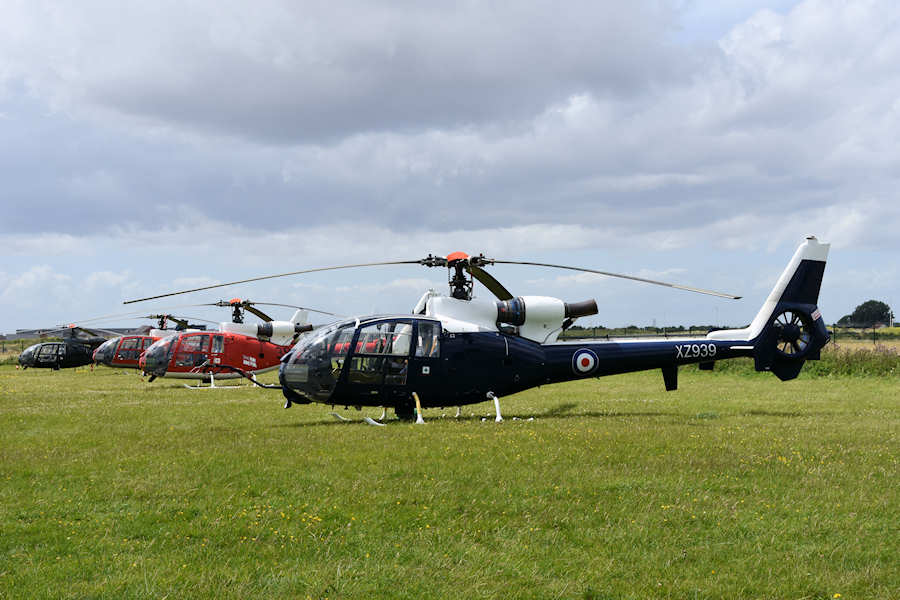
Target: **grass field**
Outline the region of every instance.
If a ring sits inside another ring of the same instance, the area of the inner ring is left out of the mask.
[[[218,392],[186,390],[172,382],[143,383],[136,374],[104,369],[62,372],[20,371],[0,366],[0,597],[433,598],[897,598],[900,593],[900,500],[897,489],[900,419],[900,376],[804,378],[782,384],[770,375],[682,370],[678,392],[665,393],[659,373],[643,373],[549,386],[503,400],[505,423],[482,422],[491,405],[471,406],[460,421],[426,410],[427,426],[393,422],[382,428],[336,422],[321,405],[282,410],[280,393],[249,388]],[[338,409],[345,417],[377,416],[377,412]]]
[[[900,349],[900,339],[879,339],[873,342],[871,339],[838,339],[835,343],[838,347],[861,348],[870,348],[874,346],[882,346],[887,348]]]

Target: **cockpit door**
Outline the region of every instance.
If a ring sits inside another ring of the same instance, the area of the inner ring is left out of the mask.
[[[441,337],[442,331],[440,321],[418,320],[416,326],[414,346],[410,364],[408,387],[410,392],[416,391],[423,403],[430,405],[440,405],[443,401],[441,397],[442,383],[441,348]]]
[[[225,343],[225,339],[224,335],[212,335],[212,342],[209,359],[211,364],[216,365],[220,365],[224,363]]]
[[[40,346],[36,356],[37,362],[44,365],[58,365],[59,361],[65,358],[65,347],[63,344],[49,343],[45,343]]]
[[[352,391],[352,395],[363,405],[394,405],[408,396],[406,385],[409,368],[413,327],[411,320],[391,320],[363,325],[357,330],[349,364],[346,369],[346,381]]]

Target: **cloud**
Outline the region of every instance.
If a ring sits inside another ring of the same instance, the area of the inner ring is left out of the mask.
[[[83,285],[89,290],[93,290],[105,288],[117,288],[130,287],[133,283],[133,279],[131,273],[127,270],[119,272],[105,271],[98,271],[90,273],[83,281]]]
[[[69,254],[77,254],[89,257],[92,253],[91,243],[83,236],[79,236],[63,233],[46,233],[37,235],[23,234],[16,234],[0,235],[0,242],[6,253],[13,256],[27,255],[54,256]]]
[[[512,258],[576,259],[616,271],[686,267],[685,278],[704,286],[739,291],[749,259],[788,251],[812,232],[844,253],[900,251],[896,234],[900,123],[900,8],[885,0],[857,3],[816,0],[792,3],[722,5],[702,2],[570,3],[565,11],[550,3],[427,5],[289,3],[285,2],[123,5],[96,0],[70,7],[42,2],[12,3],[0,23],[0,141],[0,242],[24,272],[36,265],[49,265],[77,281],[95,271],[140,274],[140,289],[165,289],[184,277],[222,281],[297,268],[465,250]],[[323,275],[303,290],[272,284],[271,293],[301,293],[333,303],[322,288],[338,282]],[[720,260],[735,261],[732,272],[705,277]]]
[[[49,265],[38,265],[30,268],[24,272],[17,275],[13,275],[6,273],[0,273],[0,301],[5,307],[17,310],[26,309],[36,304],[53,309],[57,309],[71,301],[73,290],[72,278],[67,275],[55,272]],[[46,321],[35,326],[46,327],[55,323]]]
[[[6,9],[0,35],[7,77],[21,77],[28,88],[67,110],[80,107],[122,115],[165,127],[176,126],[282,143],[341,137],[357,132],[441,128],[514,119],[537,111],[573,87],[603,94],[642,93],[653,81],[669,79],[686,68],[678,49],[664,42],[677,14],[665,3],[643,1],[610,7],[579,0],[561,11],[553,2],[435,5],[350,2],[335,4],[266,1],[251,6],[239,2],[157,3],[151,6],[91,1],[70,7],[44,2],[14,4]]]
[[[666,34],[678,27],[679,10],[661,2],[613,10],[594,4],[574,5],[564,12],[542,3],[504,8],[501,20],[493,5],[473,5],[451,11],[426,6],[403,11],[366,3],[347,8],[303,7],[268,1],[250,11],[238,4],[194,5],[173,23],[170,6],[47,8],[39,3],[18,4],[6,22],[6,81],[22,81],[28,95],[13,95],[13,131],[4,133],[9,162],[25,165],[4,174],[10,192],[26,203],[1,225],[11,231],[57,231],[61,221],[89,233],[120,227],[165,236],[174,223],[196,226],[209,219],[246,231],[249,225],[271,236],[338,223],[371,223],[393,232],[482,230],[543,224],[605,228],[619,238],[648,234],[674,249],[691,243],[697,228],[720,233],[715,245],[745,244],[742,222],[766,230],[809,221],[813,212],[860,203],[888,204],[895,188],[900,156],[894,141],[900,133],[899,76],[892,67],[900,57],[891,2],[857,6],[808,0],[785,14],[762,10],[731,29],[718,45],[674,43]],[[77,142],[47,147],[32,133],[36,119],[44,129],[40,140],[63,138]],[[424,105],[394,112],[385,97]],[[866,243],[872,237],[845,228],[848,243]],[[342,74],[366,67],[356,89]],[[63,108],[41,113],[25,97]],[[365,28],[344,22],[348,10],[369,24]],[[51,222],[33,217],[37,209],[61,217]],[[275,216],[263,224],[246,216],[260,212]],[[436,78],[455,87],[432,93]],[[324,81],[311,92],[296,81]],[[110,56],[110,45],[121,44],[121,52]]]

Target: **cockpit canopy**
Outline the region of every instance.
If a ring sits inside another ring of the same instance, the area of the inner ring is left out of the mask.
[[[114,354],[115,356],[115,351],[121,338],[117,337],[106,341],[95,350],[93,354],[93,361],[107,365],[111,365]]]
[[[58,364],[65,359],[67,352],[67,345],[62,342],[42,342],[28,347],[20,353],[18,360],[19,364],[23,366],[34,366]]]
[[[203,365],[211,359],[211,355],[218,357],[225,351],[225,337],[222,333],[212,332],[187,332],[173,334],[157,341],[144,352],[142,359],[142,367],[146,372],[159,376],[164,375],[170,364],[175,367],[195,368]]]
[[[410,357],[438,357],[440,352],[441,323],[437,320],[411,317],[375,318],[366,322],[352,321],[339,322],[322,328],[304,336],[282,360],[281,378],[283,384],[311,401],[326,402],[338,384],[342,382],[375,386],[386,384],[401,385],[405,383]]]
[[[156,341],[142,354],[140,361],[140,366],[144,371],[153,375],[160,376],[164,375],[167,369],[168,364],[174,352],[180,334],[176,333]]]

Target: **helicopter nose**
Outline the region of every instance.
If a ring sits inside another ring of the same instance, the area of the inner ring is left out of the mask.
[[[141,370],[146,373],[159,377],[164,376],[167,370],[167,361],[168,357],[165,348],[150,346],[140,357],[138,363]]]
[[[340,367],[333,363],[327,353],[323,353],[319,343],[305,346],[301,349],[296,348],[281,358],[281,364],[279,370],[279,379],[283,389],[293,393],[288,398],[294,402],[310,403],[309,402],[329,403],[336,387],[337,380],[340,374]]]
[[[95,363],[103,364],[107,366],[111,366],[112,356],[112,349],[104,344],[97,348],[93,353],[92,358]]]
[[[18,362],[20,366],[27,368],[33,366],[34,360],[33,353],[26,350],[21,353],[18,358]]]

